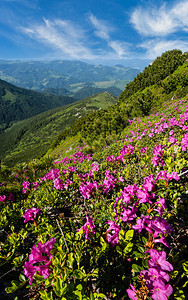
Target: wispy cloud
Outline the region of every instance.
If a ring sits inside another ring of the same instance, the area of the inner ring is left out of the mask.
[[[93,15],[91,14],[89,18],[89,19],[91,23],[95,28],[96,29],[95,31],[95,35],[102,39],[106,40],[106,41],[110,39],[110,32],[113,30],[108,23],[108,26],[107,23],[98,19]]]
[[[174,49],[180,49],[184,52],[187,51],[188,47],[188,42],[180,40],[175,40],[157,39],[151,39],[153,40],[148,40],[139,45],[139,47],[143,48],[146,52],[145,53],[145,58],[147,58],[152,59],[157,57],[158,56],[159,56],[166,51]]]
[[[128,55],[129,51],[128,50],[129,44],[123,41],[114,40],[112,39],[110,34],[115,31],[115,27],[114,29],[109,23],[102,20],[97,19],[94,15],[91,14],[89,18],[91,23],[94,27],[95,28],[95,32],[94,32],[96,36],[106,41],[108,46],[114,51],[117,57],[122,58],[127,55]]]
[[[62,55],[69,57],[73,59],[83,59],[110,58],[114,59],[121,58],[125,58],[128,52],[129,44],[123,41],[113,40],[110,35],[115,29],[108,23],[97,19],[94,15],[89,15],[89,20],[92,28],[86,29],[82,27],[70,20],[54,19],[55,20],[44,19],[42,23],[37,24],[33,24],[26,27],[20,27],[23,33],[24,33],[33,39],[54,49],[60,51]],[[89,35],[94,35],[98,37],[98,41],[94,40],[89,38]],[[101,42],[106,41],[107,47],[101,47]]]
[[[70,21],[63,20],[57,19],[52,21],[45,18],[42,24],[38,24],[32,25],[28,27],[21,27],[22,32],[28,35],[34,39],[51,47],[58,50],[74,59],[86,58],[90,59],[94,59],[95,55],[90,50],[84,43],[85,31],[76,24]]]
[[[188,1],[181,1],[169,7],[165,4],[159,7],[153,6],[151,5],[147,7],[139,7],[135,9],[131,16],[130,20],[135,29],[142,35],[149,36],[164,36],[180,30],[184,31],[188,31]]]

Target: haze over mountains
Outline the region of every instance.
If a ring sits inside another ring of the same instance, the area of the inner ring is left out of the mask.
[[[113,93],[115,96],[119,96],[124,89],[126,84],[133,80],[140,70],[135,68],[125,67],[121,65],[110,66],[96,65],[89,64],[79,61],[65,61],[61,60],[51,61],[12,61],[0,60],[0,79],[4,80],[21,87],[38,91],[42,91],[46,93],[49,93],[73,96],[79,99],[101,92],[107,91]]]

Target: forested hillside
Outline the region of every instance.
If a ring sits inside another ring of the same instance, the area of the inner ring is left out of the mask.
[[[0,158],[3,159],[3,162],[11,166],[19,162],[28,161],[34,158],[39,157],[45,153],[55,137],[71,126],[77,120],[83,117],[87,114],[100,109],[104,109],[116,103],[118,98],[106,92],[104,93],[95,95],[76,102],[72,104],[49,110],[31,118],[15,123],[9,128],[0,134],[1,145],[0,150]]]
[[[25,89],[17,87],[2,80],[0,80],[0,131],[10,126],[13,122],[23,120],[53,108],[69,104],[74,102],[78,99],[66,96],[44,95],[44,94]]]
[[[145,70],[138,76],[143,85],[137,85],[137,80],[131,83],[133,92],[128,85],[116,105],[87,114],[81,118],[55,138],[44,157],[19,164],[9,168],[2,163],[0,173],[0,247],[0,282],[2,287],[0,297],[9,300],[32,300],[36,299],[49,300],[94,300],[98,299],[113,300],[186,300],[188,296],[187,290],[188,282],[188,238],[187,234],[188,218],[188,103],[187,85],[188,64],[186,55],[177,50],[166,52],[147,68],[147,78],[152,79],[147,83]],[[151,77],[152,72],[158,81]]]

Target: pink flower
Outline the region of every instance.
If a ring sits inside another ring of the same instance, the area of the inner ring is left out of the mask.
[[[148,262],[149,267],[154,268],[152,267],[156,268],[160,267],[161,270],[166,271],[173,271],[173,266],[167,261],[166,260],[166,253],[167,252],[163,251],[160,252],[154,249],[151,249],[147,251],[150,255],[150,260]]]
[[[144,147],[140,149],[140,152],[143,154],[145,154],[147,150],[147,147]]]
[[[137,217],[136,213],[138,210],[136,206],[138,205],[135,203],[134,202],[133,206],[129,206],[128,208],[124,208],[122,209],[123,211],[121,214],[120,219],[124,222],[128,222],[132,221]]]
[[[34,182],[32,183],[33,185],[33,189],[36,190],[38,188],[39,184],[38,182]]]
[[[4,195],[2,196],[0,196],[0,202],[4,202],[6,198],[6,196]]]
[[[83,230],[85,235],[85,239],[89,240],[88,239],[90,238],[91,234],[95,234],[95,229],[94,231],[95,226],[92,218],[89,218],[87,215],[86,217],[86,223],[77,231],[79,231]]]
[[[138,297],[136,295],[136,288],[132,285],[130,285],[131,289],[127,289],[127,292],[130,299],[134,300],[138,300]]]
[[[45,177],[50,180],[53,180],[60,177],[60,171],[61,170],[52,168],[49,173],[46,174]]]
[[[30,209],[26,209],[24,215],[23,213],[23,218],[25,218],[24,223],[26,223],[30,221],[34,221],[36,218],[37,214],[40,214],[41,212],[41,210],[36,208],[32,208]]]
[[[144,178],[144,182],[143,186],[146,191],[151,192],[154,187],[155,183],[155,181],[152,174],[149,176]]]
[[[106,223],[110,225],[108,229],[107,230],[107,239],[108,243],[109,243],[113,246],[114,246],[119,243],[119,239],[120,225],[117,224],[113,221],[109,221]]]
[[[22,183],[23,189],[23,191],[21,191],[25,194],[27,191],[28,189],[29,191],[30,183],[31,182],[25,181]]]
[[[172,294],[173,290],[172,286],[169,284],[165,285],[162,280],[159,279],[153,282],[154,288],[153,286],[152,296],[151,296],[153,300],[168,300],[168,297]]]
[[[94,189],[98,189],[98,186],[96,182],[86,182],[86,184],[84,184],[83,181],[79,188],[80,192],[84,198],[84,199],[88,199],[90,198],[92,193]]]
[[[40,241],[38,244],[38,248],[36,245],[33,246],[31,254],[29,256],[29,262],[25,262],[24,267],[24,274],[30,279],[30,283],[31,285],[33,281],[33,277],[38,270],[39,275],[42,275],[44,279],[48,278],[51,272],[49,268],[52,262],[52,255],[50,252],[52,249],[55,242],[56,238],[51,238],[50,240],[43,244],[42,245]],[[45,254],[45,256],[42,255]]]
[[[53,180],[54,184],[54,188],[56,188],[58,190],[63,190],[64,186],[63,187],[63,182],[60,178],[56,178]]]

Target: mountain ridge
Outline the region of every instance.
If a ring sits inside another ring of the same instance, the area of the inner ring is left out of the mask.
[[[71,84],[78,83],[101,82],[103,81],[120,80],[126,81],[126,83],[130,82],[138,73],[140,70],[138,69],[127,67],[95,65],[89,64],[79,61],[70,61],[57,60],[53,61],[0,61],[0,78],[21,87],[30,89],[40,91],[46,88],[66,88],[67,90],[71,89]]]

